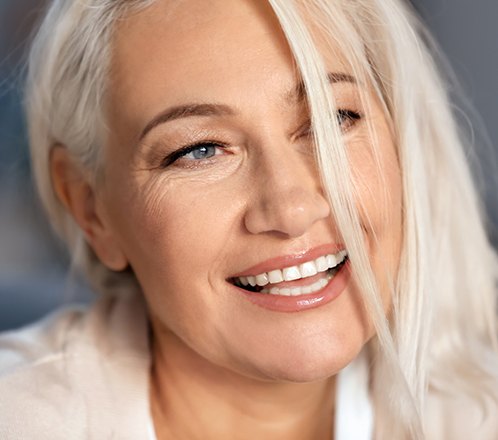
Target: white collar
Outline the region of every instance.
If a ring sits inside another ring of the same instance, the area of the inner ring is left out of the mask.
[[[371,400],[369,394],[369,376],[368,359],[367,354],[364,349],[355,360],[346,367],[338,374],[336,396],[335,440],[371,440],[373,436],[373,412]]]

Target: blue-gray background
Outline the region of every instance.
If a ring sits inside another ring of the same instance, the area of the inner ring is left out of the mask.
[[[0,330],[18,327],[47,313],[62,303],[89,298],[82,288],[66,281],[67,259],[61,246],[54,240],[39,208],[31,185],[25,131],[21,108],[20,77],[26,42],[39,12],[43,8],[44,0],[0,0]],[[480,116],[490,138],[492,150],[497,150],[498,140],[498,16],[498,2],[494,0],[413,0],[413,5],[418,9],[449,59],[471,103]],[[483,169],[488,184],[485,192],[493,230],[498,226],[498,199],[492,179],[493,170],[486,159]],[[481,144],[485,137],[477,123],[476,130],[480,134],[475,142]],[[495,241],[498,235],[492,232]]]

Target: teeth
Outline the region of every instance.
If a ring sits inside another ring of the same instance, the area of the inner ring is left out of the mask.
[[[279,289],[279,294],[285,296],[291,296],[291,289],[289,288],[281,288],[283,289]]]
[[[302,277],[309,277],[317,274],[318,272],[317,268],[314,262],[312,260],[311,262],[307,262],[300,265],[299,267]]]
[[[327,255],[327,264],[329,267],[333,267],[337,265],[337,260],[335,255]]]
[[[283,277],[285,281],[291,281],[296,280],[302,278],[301,272],[297,266],[294,266],[283,269]]]
[[[269,272],[268,275],[269,282],[274,284],[277,283],[284,281],[282,271],[277,269]]]
[[[268,275],[265,273],[261,274],[256,276],[256,284],[259,286],[263,286],[267,284],[268,284],[269,280]]]
[[[316,261],[316,264],[318,272],[323,272],[327,270],[328,268],[327,259],[325,256],[321,256],[323,257],[319,257]]]
[[[262,287],[271,284],[277,284],[286,281],[292,281],[313,276],[320,272],[324,272],[342,263],[347,256],[347,253],[344,249],[335,254],[330,254],[320,257],[315,260],[303,263],[298,266],[293,266],[281,269],[273,270],[267,273],[266,272],[253,276],[240,277],[235,280],[243,286],[250,286],[255,287],[256,285]],[[292,294],[289,290],[288,295]]]
[[[306,286],[301,288],[302,294],[308,294],[312,293],[312,290],[310,286]]]
[[[311,285],[302,287],[284,288],[272,287],[263,289],[260,293],[264,294],[264,293],[276,295],[287,296],[297,296],[307,294],[311,294],[317,292],[325,287],[333,276],[334,275],[327,274],[322,278],[317,281]]]

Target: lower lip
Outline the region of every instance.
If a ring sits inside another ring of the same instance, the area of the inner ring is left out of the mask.
[[[279,312],[298,312],[320,307],[336,299],[344,290],[350,278],[351,272],[350,267],[350,263],[346,262],[325,287],[319,291],[312,294],[308,294],[296,296],[287,296],[271,294],[265,294],[254,292],[250,292],[236,286],[236,288],[245,295],[250,302],[266,309]]]

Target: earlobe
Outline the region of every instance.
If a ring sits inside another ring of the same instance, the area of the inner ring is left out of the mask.
[[[87,241],[101,262],[110,269],[116,271],[122,271],[128,267],[128,261],[124,253],[121,249],[112,228],[102,210],[98,205],[94,189],[90,182],[88,177],[80,165],[75,162],[67,149],[60,144],[52,148],[50,159],[50,168],[53,188],[60,202],[72,216],[83,232]]]

